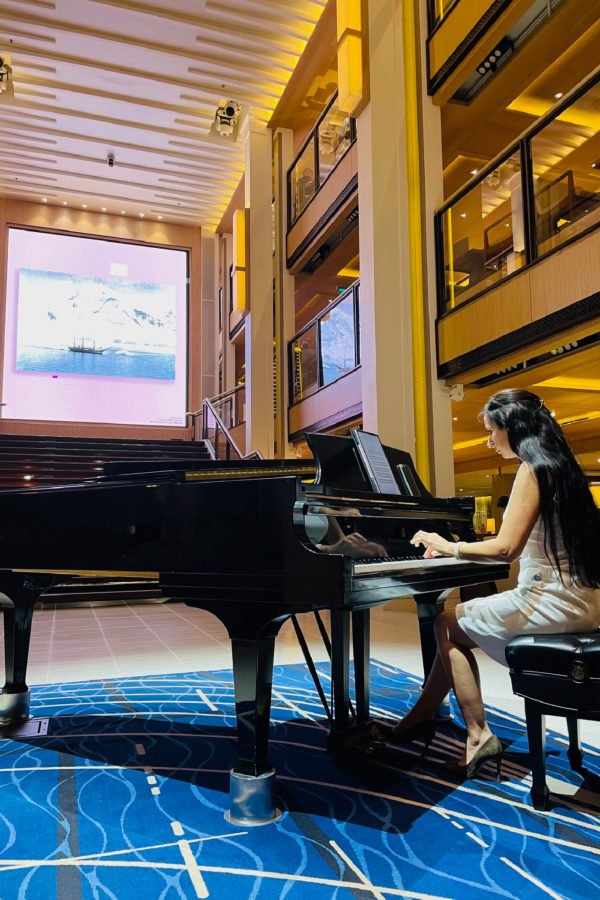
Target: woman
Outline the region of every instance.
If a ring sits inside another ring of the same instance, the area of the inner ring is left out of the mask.
[[[518,634],[591,632],[600,626],[600,515],[583,474],[560,429],[540,398],[528,391],[507,389],[493,395],[482,411],[489,446],[505,459],[519,458],[520,464],[498,536],[484,542],[452,542],[434,533],[416,532],[410,543],[425,547],[424,557],[453,556],[468,560],[512,561],[520,557],[520,570],[517,588],[488,597],[471,600],[441,613],[436,620],[437,656],[417,703],[395,728],[380,726],[387,740],[399,744],[421,739],[428,745],[434,734],[433,715],[451,687],[455,693],[467,730],[466,746],[459,762],[447,763],[447,768],[465,778],[473,777],[486,762],[495,760],[499,775],[502,746],[488,726],[481,697],[478,667],[471,648],[479,647],[505,666],[505,645]]]

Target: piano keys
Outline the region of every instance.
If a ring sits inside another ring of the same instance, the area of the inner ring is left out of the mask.
[[[311,440],[317,460],[213,462],[133,465],[129,462],[108,464],[101,478],[67,486],[3,490],[0,530],[0,599],[5,625],[6,683],[0,697],[0,722],[13,723],[28,717],[27,657],[34,603],[63,578],[77,576],[156,578],[163,595],[212,612],[226,627],[232,647],[239,758],[231,773],[231,821],[243,824],[271,821],[276,815],[273,769],[267,751],[275,638],[283,622],[298,613],[325,610],[331,613],[333,711],[329,749],[338,752],[371,728],[368,691],[369,609],[399,595],[416,597],[425,670],[430,667],[435,649],[433,622],[451,588],[507,576],[507,565],[418,559],[408,539],[423,527],[465,540],[472,539],[473,500],[435,499],[423,488],[408,454],[385,448],[394,466],[409,467],[413,494],[406,494],[406,476],[401,481],[405,494],[374,495],[346,439],[321,435]],[[355,711],[352,715],[349,694],[349,647],[352,622],[355,669]],[[364,539],[372,554],[361,559],[356,546]]]

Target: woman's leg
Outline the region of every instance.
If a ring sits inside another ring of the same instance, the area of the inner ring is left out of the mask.
[[[481,693],[479,672],[476,660],[472,650],[476,645],[458,625],[456,610],[446,610],[436,618],[436,637],[439,657],[449,680],[464,720],[467,731],[467,739],[465,749],[459,763],[464,764],[468,763],[477,751],[492,735],[486,717]],[[458,607],[458,616],[463,611]]]
[[[445,610],[437,617],[435,625],[437,645],[437,654],[432,668],[417,702],[402,720],[397,729],[399,733],[426,719],[431,719],[451,687],[454,692],[467,728],[467,742],[461,763],[469,762],[477,750],[491,735],[485,715],[480,689],[479,672],[472,648],[476,646],[458,625],[455,610]]]

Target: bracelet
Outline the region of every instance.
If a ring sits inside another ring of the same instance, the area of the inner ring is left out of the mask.
[[[452,552],[453,556],[458,559],[461,558],[460,555],[460,550],[461,546],[466,542],[462,541],[458,541],[458,542],[454,544]]]

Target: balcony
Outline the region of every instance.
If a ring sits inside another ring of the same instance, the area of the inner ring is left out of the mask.
[[[326,424],[335,424],[358,415],[361,409],[360,353],[359,282],[355,282],[349,289],[342,294],[295,336],[288,346],[290,381],[289,431],[292,440],[306,430],[317,430]]]
[[[349,202],[350,186],[356,193],[357,171],[357,162],[355,149],[356,135],[355,121],[337,108],[336,101],[338,94],[334,94],[287,173],[288,208],[287,263],[289,268],[300,269],[314,250],[314,243]]]
[[[479,346],[483,358],[492,358],[564,329],[568,309],[569,325],[599,315],[596,309],[600,282],[600,229],[600,145],[595,110],[600,103],[600,75],[596,75],[553,109],[454,196],[435,215],[437,253],[439,368],[440,377],[449,377],[478,362],[473,355]]]

